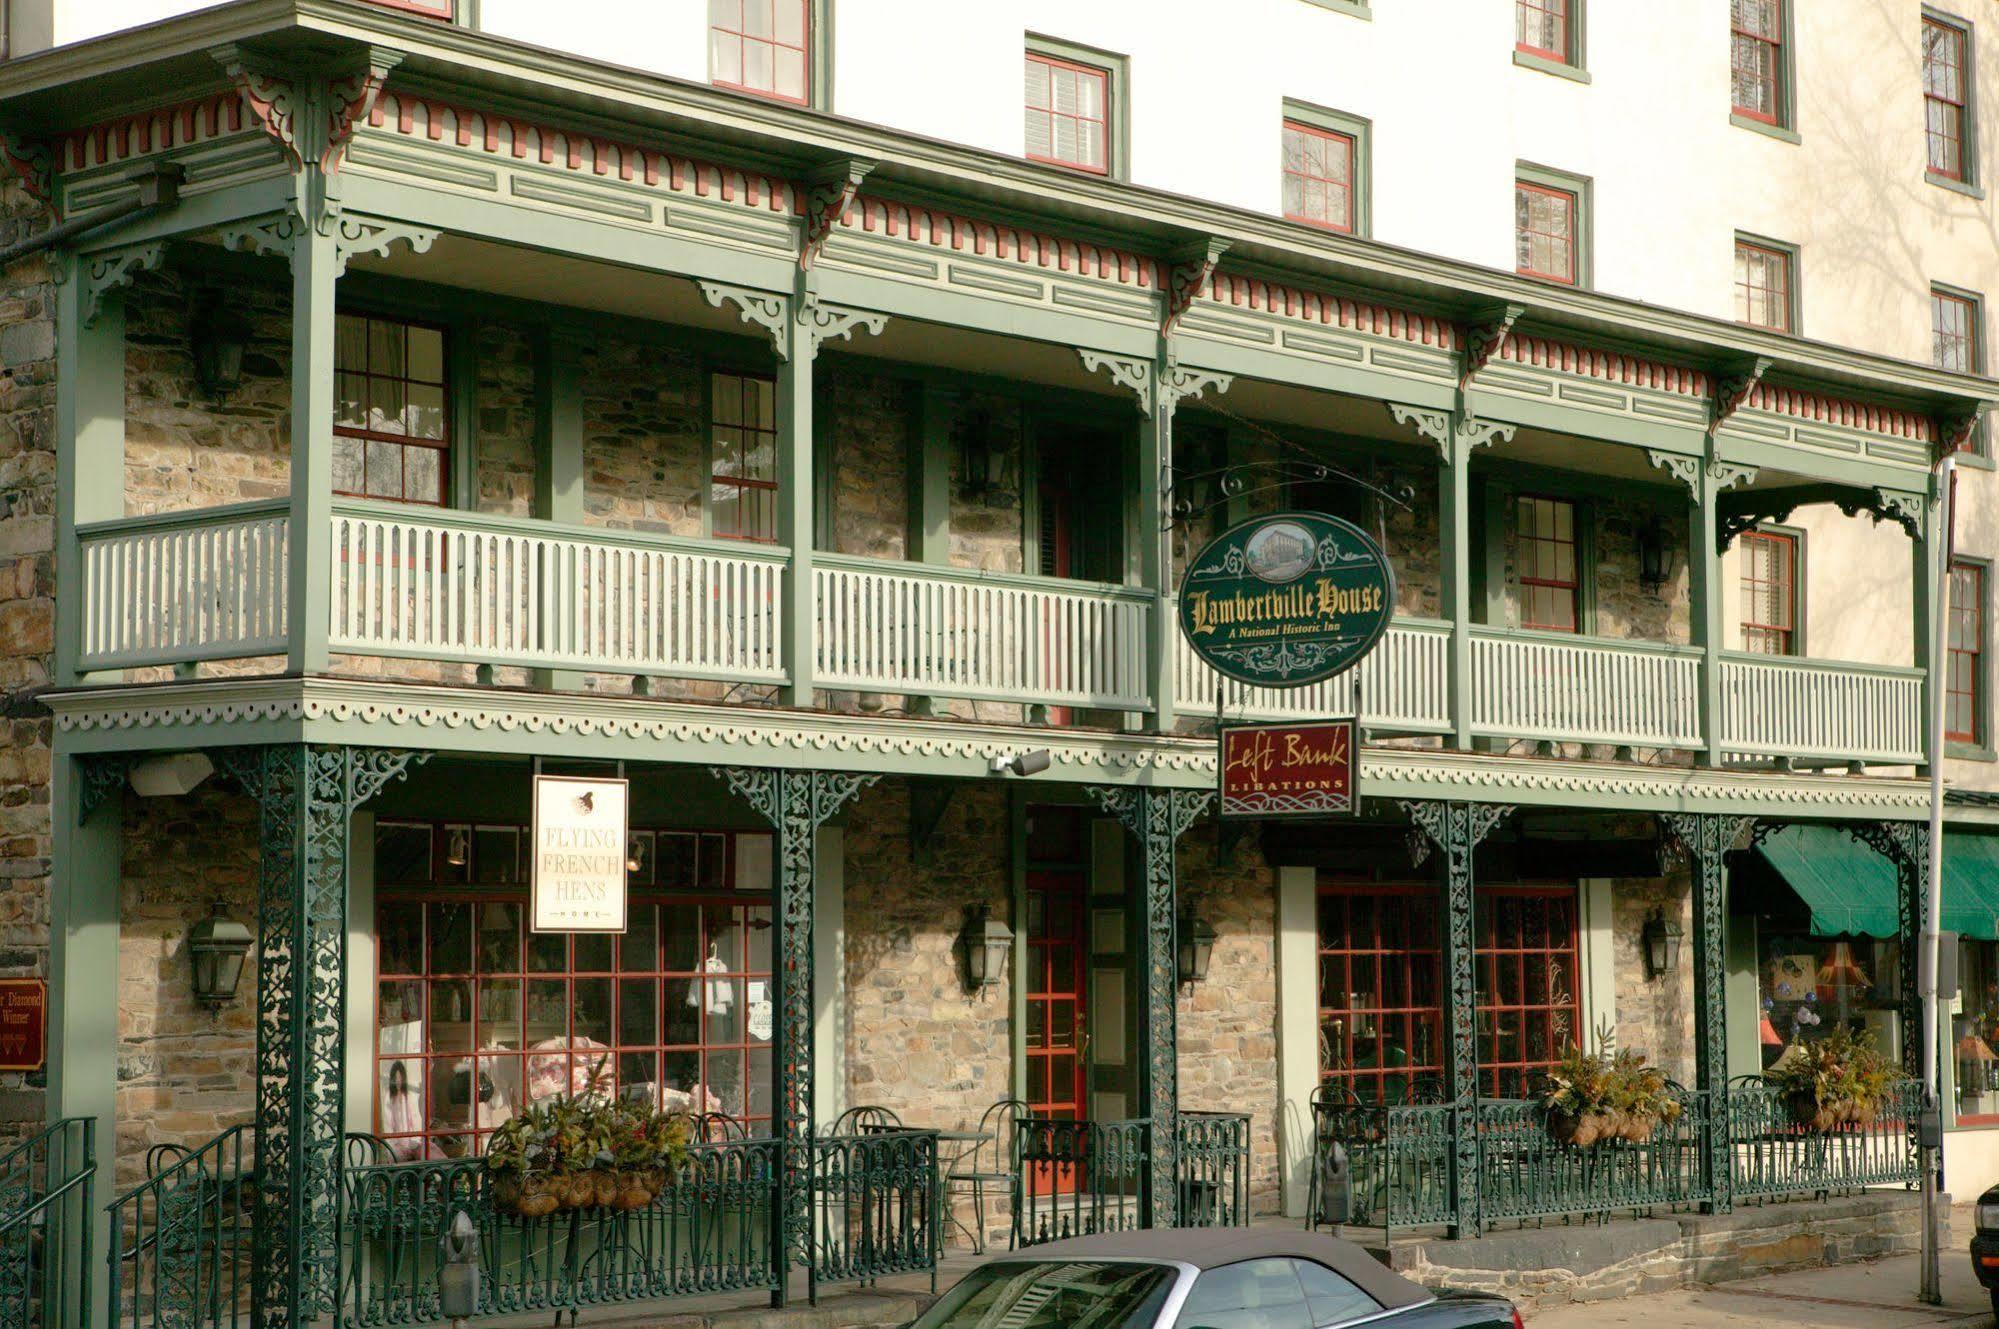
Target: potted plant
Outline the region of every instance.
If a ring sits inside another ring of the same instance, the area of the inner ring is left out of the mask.
[[[1635,1144],[1647,1142],[1660,1124],[1676,1120],[1682,1107],[1665,1075],[1634,1052],[1614,1050],[1614,1035],[1607,1026],[1597,1032],[1597,1050],[1591,1053],[1575,1046],[1548,1072],[1544,1100],[1550,1132],[1559,1143],[1585,1148],[1622,1139]]]
[[[648,1205],[685,1160],[690,1132],[684,1118],[635,1100],[564,1096],[536,1105],[497,1128],[488,1141],[485,1159],[496,1208],[525,1217],[538,1217],[558,1209],[615,1208],[628,1211]]]
[[[529,1218],[540,1217],[557,1209],[561,1203],[553,1188],[552,1162],[537,1114],[531,1111],[502,1123],[488,1139],[484,1159],[491,1186],[492,1201],[499,1210]]]
[[[1782,1058],[1764,1073],[1764,1080],[1782,1092],[1795,1122],[1814,1130],[1828,1131],[1848,1126],[1864,1126],[1873,1123],[1893,1081],[1893,1072],[1869,1035],[1856,1036],[1841,1026],[1820,1039],[1795,1042]]]

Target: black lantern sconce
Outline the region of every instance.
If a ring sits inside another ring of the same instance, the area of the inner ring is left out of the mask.
[[[1642,927],[1641,937],[1647,978],[1655,980],[1677,969],[1683,931],[1676,922],[1668,921],[1661,910],[1655,909]]]
[[[212,399],[221,400],[242,384],[245,353],[252,331],[249,319],[222,304],[220,296],[211,292],[200,299],[190,314],[188,332],[196,379],[202,391]]]
[[[1009,490],[1012,450],[990,415],[978,410],[964,419],[959,432],[961,488],[966,497],[981,502]]]
[[[1199,915],[1189,913],[1181,917],[1177,953],[1177,978],[1182,985],[1205,981],[1208,975],[1213,951],[1217,936],[1213,928]]]
[[[1639,527],[1636,534],[1638,551],[1640,581],[1643,588],[1656,595],[1675,575],[1674,549],[1663,524],[1656,516]]]
[[[999,984],[1003,979],[1012,953],[1014,938],[1010,929],[1004,922],[992,917],[988,906],[980,905],[973,910],[960,937],[965,956],[968,987],[975,992],[980,992]]]
[[[194,925],[188,937],[194,997],[212,1009],[220,1009],[233,999],[240,982],[246,957],[254,939],[248,927],[224,916],[220,901],[214,904],[211,915]]]

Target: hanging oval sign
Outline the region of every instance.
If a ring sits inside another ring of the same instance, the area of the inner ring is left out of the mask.
[[[1180,584],[1179,607],[1182,630],[1197,655],[1229,679],[1256,686],[1295,687],[1323,680],[1351,668],[1375,647],[1392,619],[1395,596],[1393,570],[1380,546],[1357,525],[1324,513],[1290,512],[1254,518],[1229,529],[1206,545],[1190,563]]]

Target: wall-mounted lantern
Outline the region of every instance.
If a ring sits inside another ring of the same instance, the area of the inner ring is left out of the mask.
[[[1655,980],[1677,969],[1683,931],[1677,923],[1666,919],[1661,910],[1655,909],[1642,927],[1641,938],[1647,977]]]
[[[972,911],[960,938],[965,955],[968,985],[975,992],[995,986],[1003,980],[1012,951],[1014,938],[1010,929],[1004,922],[992,917],[988,906],[980,905]]]
[[[1188,913],[1180,920],[1177,960],[1178,981],[1183,984],[1205,981],[1208,975],[1213,950],[1217,937],[1213,927],[1197,914]]]
[[[1657,594],[1675,574],[1673,546],[1661,521],[1655,515],[1637,529],[1637,539],[1640,581],[1644,590]]]
[[[212,293],[201,299],[190,314],[188,332],[197,382],[205,394],[218,401],[241,386],[245,353],[252,331],[249,320],[239,312],[222,304],[220,296]]]
[[[992,416],[979,410],[964,420],[960,430],[960,475],[964,494],[977,502],[1008,490],[1009,466],[1012,450],[1002,438]]]
[[[218,1010],[233,999],[241,979],[246,956],[254,941],[249,927],[224,916],[221,903],[216,901],[210,916],[195,924],[188,937],[194,997],[210,1007]]]

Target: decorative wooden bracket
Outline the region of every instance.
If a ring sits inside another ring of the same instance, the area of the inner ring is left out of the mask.
[[[809,270],[834,229],[841,224],[863,181],[875,165],[874,160],[855,157],[831,164],[803,181],[806,203],[804,236],[798,263],[800,270]]]
[[[159,270],[163,266],[166,250],[165,240],[153,240],[123,247],[84,254],[78,258],[79,304],[81,323],[86,327],[93,326],[102,310],[104,297],[114,289],[131,286],[139,273]]]
[[[1821,504],[1832,505],[1850,519],[1866,514],[1876,523],[1894,522],[1914,539],[1921,538],[1927,500],[1923,493],[1882,488],[1862,489],[1837,484],[1815,483],[1768,488],[1729,496],[1721,500],[1716,533],[1717,549],[1724,552],[1741,534],[1764,523],[1785,521],[1799,507]]]
[[[335,276],[344,275],[350,257],[369,252],[386,258],[396,243],[406,244],[415,253],[427,252],[442,232],[437,229],[418,226],[398,221],[342,212],[335,222],[336,257]]]
[[[1389,412],[1395,423],[1412,428],[1421,436],[1429,439],[1437,444],[1444,460],[1449,461],[1451,450],[1451,411],[1399,403],[1388,403]]]
[[[1469,387],[1475,377],[1504,347],[1515,324],[1525,312],[1524,307],[1510,304],[1501,307],[1483,319],[1467,323],[1464,330],[1465,340],[1464,362],[1459,385],[1461,390]]]
[[[1489,421],[1467,414],[1458,423],[1456,430],[1456,441],[1466,457],[1477,448],[1489,446],[1496,442],[1509,442],[1518,428],[1513,424]]]
[[[277,213],[222,227],[218,232],[222,247],[229,250],[244,250],[260,255],[276,255],[289,259],[293,251],[294,243],[303,228],[303,222],[293,213]]]
[[[1681,482],[1698,498],[1702,463],[1700,457],[1657,449],[1647,449],[1646,454],[1652,467],[1664,470]]]
[[[1461,451],[1466,458],[1477,448],[1511,440],[1517,427],[1512,424],[1486,420],[1467,414],[1453,425],[1453,412],[1399,403],[1389,403],[1390,416],[1395,422],[1414,429],[1419,435],[1436,443],[1440,451],[1439,460],[1448,466]]]
[[[235,85],[255,121],[283,152],[294,172],[303,168],[305,157],[298,138],[300,129],[298,114],[301,93],[290,78],[233,42],[211,48],[209,53]]]
[[[1169,412],[1174,411],[1182,400],[1198,399],[1211,389],[1218,393],[1226,393],[1233,384],[1233,376],[1221,372],[1183,366],[1169,361],[1159,382],[1160,404]]]
[[[1976,402],[1967,409],[1956,409],[1936,419],[1939,444],[1939,456],[1971,450],[1974,437],[1989,407],[1988,403]]]
[[[773,292],[709,281],[699,281],[697,285],[707,303],[716,308],[722,308],[725,301],[736,305],[743,322],[763,328],[772,337],[778,357],[782,359],[789,356],[789,322],[787,297]]]
[[[1210,237],[1204,241],[1190,245],[1174,255],[1170,264],[1166,308],[1160,330],[1162,337],[1171,335],[1182,317],[1209,282],[1221,257],[1231,245],[1228,239]]]
[[[60,210],[55,200],[53,153],[45,142],[28,138],[13,130],[0,130],[0,161],[22,184],[28,193],[44,206],[53,216],[60,217]]]
[[[1708,428],[1708,435],[1711,440],[1735,413],[1743,406],[1773,363],[1768,357],[1757,357],[1738,366],[1733,371],[1715,375],[1714,385],[1713,412]]]
[[[1901,526],[1912,540],[1922,540],[1924,533],[1924,522],[1927,500],[1925,494],[1877,487],[1873,492],[1874,503],[1866,508],[1877,522],[1891,521]]]
[[[1154,403],[1153,361],[1147,359],[1118,355],[1086,348],[1078,348],[1078,353],[1085,370],[1092,373],[1108,371],[1114,383],[1132,391],[1137,399],[1137,409],[1143,414],[1150,414]]]
[[[796,343],[807,355],[814,355],[825,342],[837,339],[849,339],[858,330],[879,336],[886,327],[887,314],[824,302],[808,293],[800,304]]]

